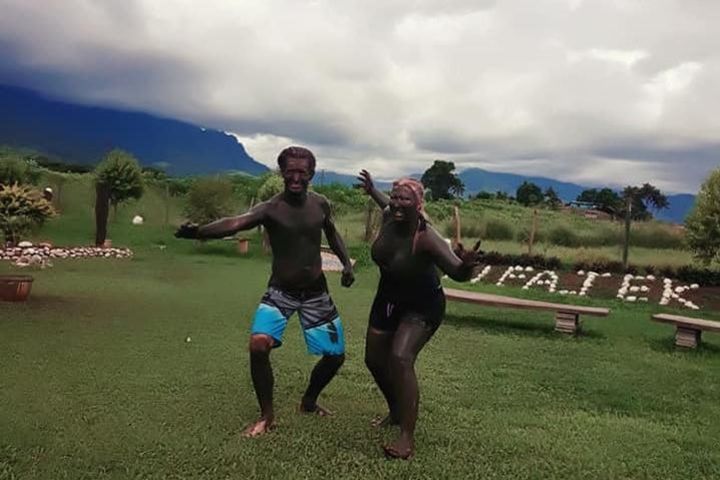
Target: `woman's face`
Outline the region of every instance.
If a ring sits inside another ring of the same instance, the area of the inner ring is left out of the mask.
[[[390,197],[390,204],[389,204],[392,217],[395,221],[406,222],[414,220],[417,218],[417,204],[416,199],[412,191],[408,188],[403,186],[393,188],[391,192]]]

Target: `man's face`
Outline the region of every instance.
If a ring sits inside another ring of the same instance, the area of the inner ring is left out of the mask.
[[[310,167],[310,160],[306,159],[300,159],[292,157],[288,157],[285,168],[280,172],[283,178],[286,191],[295,194],[300,194],[307,191],[310,181],[314,173]]]

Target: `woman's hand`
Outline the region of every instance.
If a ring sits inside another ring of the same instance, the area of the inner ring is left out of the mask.
[[[370,174],[367,170],[363,169],[360,172],[357,178],[360,183],[357,187],[363,189],[368,195],[375,189],[374,184],[372,178]]]
[[[176,238],[193,239],[198,239],[198,235],[199,225],[192,223],[188,222],[181,225],[177,230],[174,235]]]
[[[476,266],[481,262],[481,258],[485,253],[479,249],[481,244],[481,240],[478,240],[474,246],[472,250],[466,250],[461,243],[457,244],[454,250],[455,255],[460,258],[464,266],[468,266],[472,267]]]

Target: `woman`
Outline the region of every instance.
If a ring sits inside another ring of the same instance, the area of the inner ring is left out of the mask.
[[[480,255],[478,242],[473,250],[465,251],[460,244],[454,253],[447,243],[427,222],[423,208],[423,188],[421,183],[412,179],[402,179],[395,182],[389,198],[374,187],[371,175],[363,169],[358,178],[362,187],[383,210],[382,226],[371,250],[373,261],[379,266],[381,275],[376,295],[371,309],[367,333],[365,358],[366,364],[387,402],[389,412],[387,417],[374,423],[379,426],[395,424],[400,426],[400,435],[396,441],[383,447],[388,457],[408,459],[414,454],[414,433],[418,410],[419,393],[414,366],[417,355],[439,327],[445,312],[445,298],[436,267],[457,281],[469,280]]]

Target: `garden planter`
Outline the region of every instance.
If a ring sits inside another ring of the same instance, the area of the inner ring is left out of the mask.
[[[242,255],[246,255],[248,253],[249,245],[249,239],[245,238],[238,238],[237,241],[237,248],[238,252]]]
[[[0,301],[11,301],[16,302],[25,301],[29,295],[33,281],[33,277],[25,275],[0,275]]]

